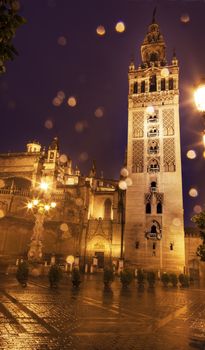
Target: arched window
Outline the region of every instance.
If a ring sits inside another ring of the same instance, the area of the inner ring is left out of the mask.
[[[110,199],[108,198],[107,198],[104,203],[104,219],[109,220],[111,219],[111,208],[112,204]]]
[[[154,62],[158,60],[158,54],[156,52],[152,52],[150,55],[150,61],[153,62]]]
[[[165,89],[165,78],[162,78],[161,81],[161,91],[164,91]]]
[[[151,214],[151,206],[150,202],[147,202],[146,207],[146,214]]]
[[[134,84],[134,93],[138,93],[138,83],[136,81]]]
[[[148,172],[155,172],[159,171],[159,164],[157,160],[156,159],[152,159],[149,163],[148,168]]]
[[[145,81],[142,81],[141,84],[141,93],[144,93],[145,91]]]
[[[152,181],[151,184],[151,190],[152,192],[156,192],[156,190],[157,186],[156,181]]]
[[[150,77],[150,92],[153,92],[157,90],[156,85],[156,75],[154,75]]]
[[[157,233],[157,229],[156,225],[152,225],[151,228],[151,232],[152,234],[156,234]]]
[[[162,204],[163,203],[159,202],[157,204],[157,212],[158,214],[162,214]]]
[[[174,86],[173,82],[173,78],[169,78],[169,90],[173,90],[173,84]]]

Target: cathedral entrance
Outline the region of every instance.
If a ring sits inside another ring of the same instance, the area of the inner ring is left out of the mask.
[[[95,253],[96,258],[97,256],[98,262],[98,268],[104,268],[104,252],[98,252],[100,251],[96,252]]]

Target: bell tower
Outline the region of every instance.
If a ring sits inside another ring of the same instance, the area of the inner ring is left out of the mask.
[[[127,189],[126,200],[125,254],[126,261],[134,266],[148,270],[175,272],[183,272],[185,263],[184,240],[184,231],[182,185],[180,139],[179,110],[179,92],[178,81],[179,69],[175,52],[170,65],[166,59],[166,46],[158,24],[156,23],[154,10],[152,21],[141,47],[141,63],[137,69],[133,60],[129,66],[128,78],[129,82],[128,109],[128,132],[127,155],[127,167],[133,184]]]

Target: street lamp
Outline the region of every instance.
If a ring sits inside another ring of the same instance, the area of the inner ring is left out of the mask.
[[[49,194],[45,196],[45,192],[47,192],[48,188],[49,188],[48,183],[42,181],[39,187],[40,187],[40,191],[38,191],[38,197],[34,198],[29,202],[27,204],[27,209],[32,212],[35,218],[35,222],[31,239],[30,247],[28,253],[28,259],[34,261],[40,261],[42,258],[42,246],[43,248],[42,240],[43,232],[44,226],[43,228],[45,218],[49,213],[51,210],[56,208],[56,202],[52,201]]]
[[[124,260],[124,237],[125,219],[125,195],[127,187],[127,182],[126,184],[125,180],[120,180],[118,186],[119,199],[118,200],[118,209],[120,213],[121,234],[120,249],[120,250],[119,271],[123,270]]]
[[[194,98],[196,107],[198,111],[202,113],[202,115],[204,122],[204,128],[205,126],[205,81],[203,78],[203,80],[196,89],[194,93]],[[205,148],[205,129],[203,132],[203,142]]]

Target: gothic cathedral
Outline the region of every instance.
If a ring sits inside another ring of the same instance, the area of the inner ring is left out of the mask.
[[[141,47],[141,65],[136,69],[133,60],[129,66],[128,127],[127,166],[133,184],[127,189],[126,200],[125,256],[128,263],[141,268],[162,271],[168,271],[183,272],[185,264],[184,231],[181,162],[179,112],[179,88],[178,83],[179,71],[178,62],[174,52],[170,66],[166,61],[165,44],[163,37],[153,15],[152,23],[148,26],[148,31]]]

